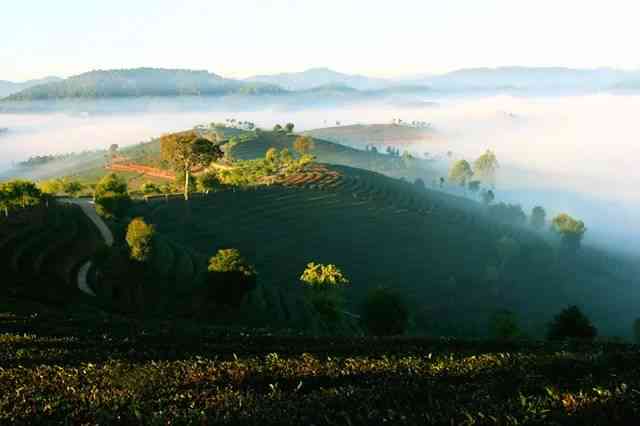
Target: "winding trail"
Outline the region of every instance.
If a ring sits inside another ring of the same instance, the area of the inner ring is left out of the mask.
[[[75,204],[79,206],[87,217],[96,225],[106,245],[110,247],[114,244],[114,238],[112,233],[108,227],[96,212],[92,201],[81,199],[62,199],[61,201],[66,203]],[[84,293],[95,298],[95,293],[88,284],[87,279],[88,273],[92,265],[92,261],[89,260],[80,267],[78,271],[78,288]]]

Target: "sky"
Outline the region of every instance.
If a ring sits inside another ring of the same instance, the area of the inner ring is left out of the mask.
[[[302,70],[313,67],[327,67],[344,72],[390,77],[439,73],[461,68],[517,65],[528,66],[562,66],[580,68],[611,67],[629,69],[640,68],[640,61],[636,54],[640,31],[637,19],[640,14],[640,2],[633,0],[594,1],[590,0],[436,0],[181,0],[65,0],[51,1],[31,0],[7,1],[0,4],[0,80],[18,81],[52,75],[66,77],[94,69],[129,68],[144,66],[172,68],[205,69],[227,77],[246,77],[250,75]]]

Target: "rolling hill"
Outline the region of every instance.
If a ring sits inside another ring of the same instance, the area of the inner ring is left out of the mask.
[[[313,137],[362,149],[369,145],[381,147],[386,146],[406,146],[418,143],[430,142],[437,143],[441,141],[438,137],[437,132],[429,126],[422,127],[418,127],[406,125],[388,124],[373,124],[365,125],[357,124],[355,125],[337,126],[310,130],[303,133]]]
[[[204,71],[144,68],[108,70],[92,71],[62,80],[34,86],[9,96],[4,100],[11,101],[25,101],[72,98],[98,98],[121,97],[161,96],[199,96],[233,94],[276,94],[284,92],[278,87],[267,84],[242,82],[235,80],[223,78],[215,74]]]
[[[30,80],[22,82],[15,82],[0,80],[0,99],[13,94],[37,85],[46,84],[60,81],[63,79],[56,77],[44,77],[46,78]]]
[[[635,273],[631,265],[585,246],[575,259],[567,263],[556,257],[551,234],[537,234],[526,228],[503,223],[487,214],[480,204],[471,200],[424,188],[375,173],[348,167],[319,165],[270,185],[217,192],[208,196],[194,197],[187,206],[184,201],[159,199],[139,206],[132,215],[143,216],[172,244],[188,248],[206,259],[222,248],[238,248],[259,271],[262,301],[268,306],[266,315],[283,326],[306,328],[311,322],[305,310],[298,278],[308,262],[334,263],[344,270],[352,283],[346,291],[350,312],[358,312],[368,289],[384,284],[399,289],[409,302],[414,316],[414,332],[434,335],[485,336],[488,319],[492,312],[507,309],[516,313],[522,326],[530,336],[542,336],[552,314],[568,304],[581,304],[604,334],[627,336],[639,300],[629,279]],[[518,253],[506,262],[500,256],[499,240],[507,236],[517,241]],[[181,249],[174,249],[155,263],[179,270]],[[173,285],[175,293],[189,280],[177,279]],[[205,262],[199,261],[199,268],[204,272]]]

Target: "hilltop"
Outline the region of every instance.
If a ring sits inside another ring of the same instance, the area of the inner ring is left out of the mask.
[[[6,81],[0,80],[0,99],[13,94],[29,88],[38,85],[61,81],[63,78],[55,77],[46,77],[39,79],[35,79],[22,82],[16,82]]]
[[[160,96],[199,96],[233,94],[274,94],[281,93],[282,89],[268,84],[250,83],[223,78],[218,75],[204,71],[199,71],[172,69],[138,68],[134,69],[106,70],[97,70],[70,77],[64,80],[42,84],[25,89],[6,98],[9,101],[26,101],[71,98],[97,98],[120,97]]]
[[[420,125],[404,125],[395,124],[370,124],[366,125],[360,124],[329,127],[310,130],[303,133],[316,138],[363,149],[368,146],[372,145],[379,148],[389,146],[407,146],[418,143],[437,143],[441,141],[438,137],[437,132],[427,123]]]

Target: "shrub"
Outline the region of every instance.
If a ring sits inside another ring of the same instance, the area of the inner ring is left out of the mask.
[[[126,236],[126,241],[129,247],[130,254],[130,258],[139,262],[145,262],[150,259],[152,252],[152,244],[155,231],[153,225],[149,225],[141,218],[134,218],[128,225]]]
[[[103,177],[96,186],[94,194],[96,209],[97,213],[101,216],[110,219],[121,216],[126,212],[130,205],[131,200],[127,191],[127,184],[124,179],[113,173]]]
[[[597,336],[597,329],[593,326],[587,316],[583,314],[581,310],[576,306],[570,306],[559,313],[550,324],[547,336],[548,340],[562,340],[568,338],[572,338],[587,339],[591,340]]]
[[[519,337],[521,334],[520,330],[518,326],[516,316],[512,311],[505,310],[494,312],[489,319],[489,334],[492,338],[500,340],[510,340]]]
[[[370,291],[364,303],[362,318],[362,322],[364,326],[370,334],[378,336],[386,336],[403,334],[407,329],[409,318],[409,312],[405,302],[398,292],[392,289],[383,287],[379,287]]]
[[[337,322],[342,315],[342,311],[344,302],[341,290],[343,286],[350,282],[335,265],[314,264],[313,262],[308,264],[300,278],[306,289],[305,297],[314,309],[328,322]]]
[[[107,219],[112,219],[123,216],[131,204],[131,200],[128,194],[122,194],[108,191],[95,196],[95,200],[96,212],[101,216]]]
[[[222,249],[217,252],[215,256],[210,259],[208,268],[210,285],[214,290],[216,301],[224,305],[239,307],[246,294],[255,288],[257,273],[254,266],[248,263],[241,255],[237,249]]]

